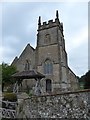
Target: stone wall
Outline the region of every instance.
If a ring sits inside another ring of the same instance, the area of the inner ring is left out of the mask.
[[[77,119],[82,118],[89,118],[90,120],[90,115],[89,111],[90,112],[89,108],[90,106],[89,107],[90,101],[89,102],[90,94],[90,90],[86,90],[84,91],[70,92],[59,94],[51,95],[37,96],[39,97],[35,96],[30,97],[32,98],[24,99],[22,102],[18,107],[17,112],[18,113],[17,116],[19,118],[79,118]]]

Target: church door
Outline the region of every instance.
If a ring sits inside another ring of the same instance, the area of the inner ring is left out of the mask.
[[[52,90],[52,84],[50,79],[47,79],[46,82],[46,92],[51,92]]]

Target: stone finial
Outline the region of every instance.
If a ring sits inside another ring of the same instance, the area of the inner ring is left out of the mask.
[[[39,16],[38,23],[38,25],[41,25],[41,16]]]
[[[59,14],[57,9],[56,12],[56,18],[59,19]]]

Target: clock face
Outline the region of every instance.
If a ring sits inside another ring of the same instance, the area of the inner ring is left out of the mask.
[[[45,44],[52,42],[51,41],[50,34],[46,34],[45,37],[45,42],[44,40]]]

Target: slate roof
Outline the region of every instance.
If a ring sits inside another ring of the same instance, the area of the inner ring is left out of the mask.
[[[44,78],[45,76],[39,72],[38,72],[34,70],[28,70],[30,71],[26,71],[18,72],[12,75],[13,78],[28,79],[33,78]]]

